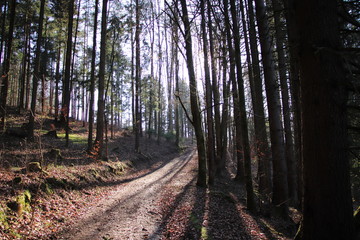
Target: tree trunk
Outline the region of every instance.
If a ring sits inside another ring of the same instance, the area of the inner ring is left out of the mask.
[[[36,53],[34,65],[33,81],[33,85],[31,101],[31,106],[29,119],[28,132],[28,137],[31,139],[35,138],[34,137],[34,126],[35,122],[36,106],[36,101],[38,84],[38,80],[40,76],[40,64],[41,50],[42,40],[43,24],[44,14],[45,4],[45,0],[41,0],[40,11],[39,15],[38,36],[36,44]]]
[[[284,148],[283,130],[281,116],[280,96],[275,72],[274,63],[273,50],[269,33],[269,25],[267,16],[265,10],[264,0],[255,0],[256,12],[262,56],[262,61],[264,68],[265,85],[268,107],[270,131],[271,145],[273,160],[273,196],[272,200],[276,210],[276,214],[278,214],[284,218],[287,218],[288,206],[288,196],[287,169]]]
[[[221,125],[220,134],[222,138],[221,141],[221,151],[220,160],[221,160],[218,167],[220,169],[218,173],[220,175],[226,171],[226,164],[228,145],[228,138],[227,131],[228,127],[229,111],[229,106],[230,80],[231,79],[227,80],[227,63],[228,65],[227,56],[226,41],[225,37],[223,40],[222,53],[222,71],[223,77],[222,75],[223,85],[223,100],[224,102],[222,112],[221,121]]]
[[[208,170],[208,174],[209,178],[208,180],[210,185],[214,184],[216,168],[215,163],[215,150],[214,131],[212,103],[212,89],[210,75],[210,71],[208,59],[208,51],[207,53],[208,45],[205,17],[205,0],[201,0],[200,4],[201,12],[201,25],[204,54],[204,59],[205,81],[205,92],[206,108],[207,142],[207,150]]]
[[[299,32],[299,37],[298,41],[300,66],[302,122],[304,177],[303,231],[302,240],[315,239],[355,239],[353,223],[349,170],[349,160],[347,152],[348,147],[346,103],[347,99],[346,73],[342,57],[338,52],[341,47],[340,40],[338,16],[338,1],[334,0],[324,1],[315,0],[295,1],[296,25]]]
[[[198,156],[198,176],[197,185],[204,187],[207,185],[206,176],[207,167],[206,166],[206,152],[203,132],[202,125],[201,115],[199,107],[198,93],[197,88],[193,58],[192,45],[192,41],[190,25],[189,17],[185,0],[181,0],[182,12],[183,13],[182,18],[185,28],[184,32],[186,56],[186,61],[188,69],[189,78],[190,98],[192,117],[193,117],[192,122],[195,132],[197,144]]]
[[[288,178],[289,196],[292,201],[292,205],[297,205],[297,178],[296,165],[294,153],[294,145],[293,141],[291,125],[291,121],[290,117],[291,115],[289,103],[289,94],[287,80],[287,71],[285,53],[284,49],[285,49],[284,43],[285,39],[284,24],[284,20],[281,15],[283,7],[279,0],[272,0],[273,9],[274,15],[275,26],[276,42],[276,49],[278,60],[278,67],[281,90],[283,113],[284,124],[285,138],[285,154],[287,163],[288,175],[287,180]]]
[[[220,162],[222,162],[221,156],[222,142],[221,127],[220,104],[220,97],[218,80],[217,73],[216,63],[215,48],[213,33],[213,27],[212,23],[211,12],[212,8],[210,0],[206,0],[208,5],[207,9],[208,19],[207,17],[208,25],[207,23],[209,34],[209,39],[210,55],[212,86],[213,102],[214,106],[215,132],[215,140],[216,144],[215,159],[216,175],[223,175],[224,171],[224,165]]]
[[[6,56],[4,60],[3,69],[1,86],[0,107],[1,118],[0,129],[3,130],[5,129],[6,113],[6,106],[8,95],[9,79],[10,63],[12,51],[13,37],[14,25],[15,21],[16,5],[16,0],[12,0],[9,4],[10,4],[9,9],[9,26],[7,43],[6,50]]]
[[[100,48],[100,59],[99,72],[98,95],[98,106],[97,117],[96,132],[95,145],[98,149],[97,155],[99,159],[106,157],[106,152],[104,148],[104,134],[105,120],[104,116],[105,110],[105,101],[104,97],[105,91],[105,77],[106,55],[106,44],[107,22],[107,6],[108,0],[103,0],[102,7],[101,33]]]
[[[244,81],[242,75],[241,57],[240,40],[240,36],[239,27],[237,21],[237,12],[235,0],[230,0],[232,20],[233,24],[234,39],[235,57],[237,73],[237,77],[239,100],[239,106],[240,122],[242,145],[244,160],[245,175],[247,198],[247,208],[251,211],[256,212],[256,206],[255,197],[252,180],[251,159],[250,147],[248,131],[248,126],[246,113],[245,98]]]
[[[29,47],[30,31],[30,27],[28,21],[28,14],[26,14],[25,19],[26,24],[25,22],[24,30],[25,34],[23,58],[22,66],[21,81],[21,87],[19,105],[19,112],[23,109],[25,108],[25,102],[26,82],[27,70],[29,58],[29,52],[30,48]]]
[[[158,100],[157,98],[158,103],[157,122],[156,127],[157,125],[157,144],[159,145],[160,143],[162,131],[162,103],[161,105],[162,99],[162,65],[163,61],[162,57],[161,38],[160,23],[160,19],[159,17],[157,21],[158,31],[158,79]],[[158,12],[160,12],[160,1],[158,1]]]
[[[135,50],[136,54],[135,63],[135,122],[134,126],[135,136],[135,152],[140,152],[140,129],[141,125],[140,114],[141,109],[140,102],[140,67],[141,69],[140,62],[140,30],[141,32],[140,25],[140,5],[139,0],[135,0],[136,6],[136,20],[135,41]]]
[[[66,146],[70,145],[69,144],[69,119],[70,97],[70,93],[71,71],[72,48],[73,21],[74,7],[74,0],[70,0],[68,3],[68,15],[69,13],[68,22],[68,26],[67,43],[65,65],[65,74],[63,82],[63,88],[62,105],[60,121],[65,126],[65,130]]]
[[[4,5],[4,9],[1,13],[1,30],[0,37],[1,35],[0,48],[0,65],[4,64],[3,63],[2,60],[3,52],[3,48],[5,40],[4,41],[5,32],[6,28],[5,27],[7,12],[7,1],[1,1],[0,4],[0,12],[3,8]],[[2,83],[2,79],[0,77],[0,84]]]
[[[259,56],[257,40],[256,36],[255,19],[253,6],[251,0],[248,0],[249,28],[249,37],[251,56],[252,64],[252,68],[249,72],[252,70],[253,78],[250,78],[250,85],[253,104],[254,118],[255,140],[256,147],[257,151],[258,163],[258,168],[259,190],[260,194],[266,198],[270,195],[272,191],[271,176],[271,170],[270,166],[271,160],[271,154],[269,145],[268,140],[267,132],[267,128],[265,120],[265,116],[263,92],[262,81],[261,77]],[[243,9],[243,0],[241,0],[240,8]],[[244,19],[244,14],[242,14]]]
[[[301,206],[302,202],[303,191],[302,168],[303,167],[301,153],[302,140],[301,131],[301,123],[300,100],[300,94],[299,65],[297,53],[298,53],[296,40],[297,38],[297,33],[296,26],[294,20],[295,13],[294,12],[294,0],[288,0],[284,1],[286,13],[287,29],[289,50],[290,66],[290,79],[291,97],[293,114],[294,142],[295,144],[294,149],[294,153],[295,161],[297,164],[297,176],[298,190],[297,188],[298,196],[298,206]]]
[[[244,163],[242,143],[241,123],[240,108],[239,96],[238,87],[236,83],[236,74],[235,70],[236,66],[235,54],[233,46],[231,31],[230,27],[231,25],[228,10],[228,0],[223,0],[224,8],[225,25],[227,40],[227,45],[229,50],[230,66],[230,70],[229,77],[232,84],[232,90],[234,106],[234,113],[235,133],[236,131],[235,138],[236,155],[237,161],[237,167],[236,180],[242,182],[245,180]]]
[[[94,117],[94,109],[95,89],[95,72],[96,56],[97,28],[98,10],[99,0],[96,0],[95,3],[94,21],[93,36],[93,41],[92,52],[91,63],[90,84],[90,88],[89,113],[89,117],[88,138],[88,146],[87,148],[88,152],[92,151],[93,147],[93,137]]]

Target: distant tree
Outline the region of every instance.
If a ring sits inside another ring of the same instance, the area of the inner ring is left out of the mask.
[[[302,145],[304,170],[304,191],[302,239],[355,239],[354,233],[351,190],[350,189],[349,164],[347,150],[348,146],[347,121],[346,105],[347,99],[346,71],[342,57],[339,51],[341,49],[338,4],[337,0],[322,1],[318,0],[295,0],[295,21],[299,33],[298,37],[301,89],[302,131],[303,140]]]

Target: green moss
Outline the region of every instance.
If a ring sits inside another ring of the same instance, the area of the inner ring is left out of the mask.
[[[9,225],[7,221],[7,216],[3,208],[1,206],[0,209],[0,228],[4,229],[8,229]]]
[[[41,166],[39,162],[30,162],[29,164],[28,162],[27,169],[30,172],[41,172],[42,170]]]
[[[126,169],[126,165],[120,162],[115,162],[117,163],[108,164],[107,167],[108,167],[108,171],[116,175],[122,175],[120,174],[124,173],[125,169]]]
[[[206,227],[202,226],[201,229],[201,239],[205,240],[209,239],[207,229]]]
[[[53,194],[54,192],[51,187],[50,184],[46,183],[42,183],[40,187],[43,192],[49,195]]]
[[[31,204],[31,197],[32,199],[31,193],[27,190],[26,190],[20,194],[12,201],[7,202],[7,207],[13,211],[18,213],[20,215],[25,211],[29,212],[31,209],[30,202]]]
[[[30,202],[31,204],[31,197],[32,199],[31,193],[27,190],[26,189],[23,193],[17,196],[16,201],[21,207],[22,211],[30,211],[31,209]]]
[[[358,207],[356,211],[354,213],[354,217],[355,225],[357,230],[360,231],[360,207]]]

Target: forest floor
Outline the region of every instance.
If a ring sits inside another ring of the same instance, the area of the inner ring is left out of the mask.
[[[60,131],[59,138],[47,137],[46,133],[53,128],[50,120],[44,119],[38,124],[38,139],[34,142],[29,142],[10,133],[0,134],[0,200],[0,239],[99,239],[103,240],[134,239],[293,239],[296,229],[296,224],[299,220],[300,214],[293,214],[293,220],[286,221],[249,213],[245,206],[245,190],[242,185],[234,181],[230,175],[216,181],[215,185],[205,189],[196,186],[197,160],[196,152],[191,145],[179,149],[164,139],[159,146],[156,141],[142,137],[141,142],[141,153],[134,153],[134,137],[126,130],[117,131],[114,138],[108,142],[109,161],[98,161],[86,153],[87,132],[80,122],[71,122],[72,131],[70,137],[70,144],[68,148],[64,148],[65,141]],[[30,172],[27,163],[36,161],[41,163],[43,169],[38,172]],[[10,127],[16,127],[22,124],[20,120],[14,117],[13,122],[9,121]],[[60,155],[53,154],[59,151]]]

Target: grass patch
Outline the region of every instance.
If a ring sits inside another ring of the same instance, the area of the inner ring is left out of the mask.
[[[69,139],[72,143],[77,144],[87,144],[88,139],[87,138],[87,137],[82,135],[76,134],[69,134]],[[59,138],[65,138],[65,133],[59,133],[57,134]]]

